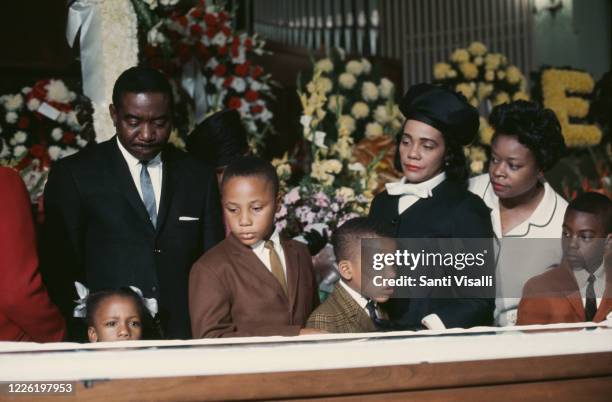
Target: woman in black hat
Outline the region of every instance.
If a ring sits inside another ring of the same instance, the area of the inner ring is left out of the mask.
[[[369,217],[384,232],[396,238],[493,238],[489,210],[481,199],[467,190],[467,167],[463,146],[470,143],[478,131],[479,117],[477,110],[468,103],[462,95],[430,84],[419,84],[411,87],[402,100],[400,108],[406,119],[402,132],[397,136],[395,166],[404,176],[399,182],[386,184],[386,190],[376,196],[371,205]],[[468,327],[492,324],[493,301],[489,299],[459,298],[455,299],[444,299],[430,297],[419,299],[391,299],[388,308],[397,329]]]
[[[531,277],[540,273],[546,268],[560,261],[562,254],[560,241],[564,214],[568,204],[545,180],[544,173],[554,166],[565,151],[565,144],[559,121],[553,111],[532,102],[522,100],[496,106],[488,119],[495,132],[492,139],[489,172],[470,179],[469,190],[480,196],[491,211],[490,217],[496,237],[502,239],[497,276],[501,284],[500,298],[496,299],[495,322],[499,325],[515,325],[517,309],[523,285]],[[516,239],[531,239],[522,241]]]

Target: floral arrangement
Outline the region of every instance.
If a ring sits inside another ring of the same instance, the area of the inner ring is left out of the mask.
[[[331,71],[323,64],[317,62],[312,80],[308,83],[306,92],[299,92],[303,110],[301,121],[305,141],[309,146],[310,164],[306,173],[296,186],[287,186],[287,181],[292,171],[289,159],[286,154],[282,159],[275,159],[272,163],[276,168],[280,178],[284,195],[283,204],[276,216],[278,229],[288,236],[302,238],[308,241],[313,255],[317,250],[312,244],[312,238],[324,238],[322,246],[333,231],[346,220],[367,214],[374,190],[377,186],[377,176],[374,170],[377,160],[372,161],[367,167],[353,159],[352,152],[354,141],[350,127],[346,124],[354,124],[354,118],[341,113],[339,106],[334,114],[328,108],[329,79],[323,73]],[[326,132],[322,131],[323,123],[331,117],[335,120],[336,142],[329,141]]]
[[[252,56],[263,54],[265,42],[258,37],[236,32],[232,26],[232,14],[225,9],[222,4],[216,3],[207,4],[204,0],[199,0],[196,5],[186,11],[181,9],[182,4],[177,0],[132,0],[140,20],[144,41],[144,49],[143,54],[146,62],[164,71],[178,83],[183,93],[194,99],[196,120],[200,120],[209,112],[224,108],[238,109],[250,135],[249,143],[253,151],[258,152],[267,133],[273,131],[271,120],[273,116],[268,107],[268,102],[273,98],[271,90],[272,81],[269,74],[265,74],[263,68],[252,61]]]
[[[47,169],[53,161],[72,154],[85,147],[92,138],[93,133],[91,129],[91,109],[86,100],[79,99],[75,93],[69,90],[63,81],[52,79],[37,81],[32,87],[24,87],[20,93],[0,96],[0,140],[2,144],[0,155],[0,162],[5,165],[14,165],[19,171],[35,162],[40,170]]]
[[[519,99],[529,99],[529,95],[525,92],[526,88],[526,82],[524,76],[518,67],[509,63],[505,55],[498,53],[489,52],[485,44],[478,42],[473,42],[466,48],[459,48],[454,51],[447,62],[436,63],[433,70],[434,82],[448,88],[462,93],[474,107],[479,108],[486,117],[493,106]],[[481,141],[484,145],[490,143],[492,132],[485,119],[481,119]]]
[[[316,79],[312,79],[306,84],[305,88],[308,95],[318,91],[326,96],[326,104],[321,107],[327,113],[324,119],[314,122],[327,134],[326,143],[335,143],[339,138],[349,136],[357,143],[364,137],[371,140],[384,136],[394,136],[401,127],[403,118],[395,101],[395,85],[385,77],[377,78],[373,71],[372,64],[364,58],[345,61],[343,51],[336,48],[331,57],[318,60],[313,68]]]
[[[535,90],[540,95],[544,106],[553,110],[560,122],[567,147],[581,147],[597,145],[602,141],[602,133],[599,127],[593,124],[587,124],[586,120],[589,114],[590,101],[582,97],[590,97],[594,91],[595,83],[591,75],[585,72],[570,69],[544,68],[540,74],[540,87]],[[574,96],[569,96],[570,92]]]

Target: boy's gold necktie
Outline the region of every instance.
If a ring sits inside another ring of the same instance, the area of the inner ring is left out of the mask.
[[[287,296],[287,285],[285,275],[282,264],[280,260],[279,256],[274,248],[274,244],[272,240],[267,240],[264,245],[265,248],[269,250],[270,263],[271,269],[272,274],[276,277],[279,282],[285,293]]]

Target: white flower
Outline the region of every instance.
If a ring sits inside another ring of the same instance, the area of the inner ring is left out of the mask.
[[[369,102],[377,101],[378,97],[378,91],[377,86],[372,82],[368,81],[363,83],[362,87],[362,91],[361,91],[363,99]]]
[[[251,79],[250,85],[250,89],[254,91],[259,91],[262,89],[262,85],[259,81],[253,80]]]
[[[81,127],[77,117],[77,113],[74,111],[69,111],[67,115],[67,123],[71,128],[76,129],[80,129]]]
[[[214,70],[219,64],[218,60],[214,57],[211,57],[207,63],[205,67],[209,69]]]
[[[341,199],[345,202],[351,202],[355,200],[355,193],[353,189],[348,187],[343,186],[336,190],[335,195],[336,197]]]
[[[355,172],[362,173],[366,171],[365,167],[360,162],[356,162],[348,165],[348,169]]]
[[[351,109],[351,115],[357,119],[361,119],[367,117],[369,114],[369,108],[367,104],[363,102],[356,102]]]
[[[31,87],[27,86],[23,88],[22,88],[21,92],[25,95],[27,95],[32,89]]]
[[[153,10],[157,7],[157,0],[143,0],[149,7],[152,11]]]
[[[244,92],[246,89],[246,84],[245,80],[239,77],[234,77],[234,78],[230,86],[237,92],[240,93]]]
[[[57,127],[52,130],[51,135],[52,139],[56,141],[60,141],[63,137],[63,131],[61,128]]]
[[[12,124],[16,123],[18,118],[18,117],[17,113],[13,112],[8,112],[5,118],[7,123]]]
[[[27,103],[27,108],[32,111],[37,111],[40,106],[40,102],[39,100],[35,98],[31,98]]]
[[[338,118],[338,123],[339,129],[343,129],[347,130],[349,134],[352,133],[355,129],[355,121],[351,116],[347,115],[343,115]]]
[[[66,149],[61,151],[59,157],[59,158],[63,158],[69,156],[78,152],[78,149],[73,148],[71,147],[67,147]]]
[[[67,114],[63,112],[60,112],[57,117],[56,121],[60,123],[65,123],[67,119]]]
[[[159,31],[159,28],[163,22],[163,20],[160,20],[159,22],[150,29],[147,35],[147,40],[150,45],[154,47],[155,47],[162,43],[166,41],[166,37]]]
[[[8,112],[17,110],[21,108],[23,104],[23,98],[21,94],[17,94],[13,96],[7,95],[4,101],[4,106]]]
[[[49,83],[45,87],[47,91],[47,98],[49,101],[53,101],[62,103],[66,103],[70,102],[71,97],[69,92],[67,88],[64,83],[60,80],[55,80],[51,79]]]
[[[342,169],[342,163],[336,159],[329,159],[322,162],[324,166],[325,171],[328,172],[336,174],[339,173]]]
[[[22,145],[17,145],[13,150],[13,156],[17,158],[18,158],[25,154],[27,151],[26,147]]]
[[[14,139],[16,144],[21,144],[25,142],[27,138],[27,134],[25,132],[21,131],[17,131],[14,135]]]
[[[392,116],[390,114],[388,110],[388,107],[384,105],[378,105],[374,112],[374,117],[377,122],[383,125],[387,124],[388,123],[392,120]]]
[[[315,138],[314,143],[319,147],[326,150],[328,148],[325,144],[324,142],[326,134],[325,132],[321,131],[316,131],[315,134]]]
[[[332,62],[329,58],[325,58],[320,60],[315,64],[315,71],[321,71],[325,73],[329,73],[329,72],[333,71],[334,66]]]
[[[386,78],[382,78],[380,82],[379,89],[381,97],[388,99],[392,97],[394,90],[394,85],[390,80]]]
[[[162,5],[167,6],[171,6],[175,5],[180,1],[178,0],[159,0]]]
[[[313,117],[310,115],[302,115],[300,119],[300,122],[302,126],[306,129],[306,128],[310,128],[310,125],[312,121]]]
[[[48,148],[48,152],[51,159],[51,160],[55,161],[56,160],[60,157],[61,149],[60,147],[56,145],[53,145]]]
[[[220,47],[225,45],[227,41],[227,37],[225,35],[222,31],[220,31],[213,37],[212,41],[212,45],[213,44]]]
[[[336,113],[341,112],[346,102],[346,98],[344,96],[340,95],[333,95],[329,97],[328,106],[328,108],[331,112]]]
[[[87,141],[80,136],[77,136],[76,139],[77,146],[80,148],[84,148],[88,143]]]
[[[382,126],[378,123],[374,122],[370,123],[369,122],[366,126],[365,136],[369,139],[371,140],[375,139],[379,137],[383,134],[383,130]]]
[[[259,120],[260,120],[265,123],[266,123],[272,119],[273,118],[273,114],[271,113],[269,109],[264,109],[258,116]],[[250,131],[254,131],[256,130],[252,130]]]
[[[363,72],[366,74],[370,74],[372,68],[372,64],[367,59],[363,58],[362,57],[361,61],[363,68]]]
[[[356,78],[353,74],[347,73],[342,73],[339,77],[338,81],[339,81],[340,86],[341,86],[346,89],[352,89],[356,83]]]
[[[362,63],[356,60],[352,60],[347,63],[346,68],[346,72],[347,72],[353,75],[358,76],[364,71],[364,67]]]

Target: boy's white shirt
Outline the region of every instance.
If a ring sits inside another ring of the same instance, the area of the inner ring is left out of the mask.
[[[603,262],[594,273],[595,278],[594,285],[594,289],[596,297],[596,306],[599,307],[605,290],[605,271],[603,267]],[[583,306],[586,305],[586,291],[588,284],[588,280],[589,274],[585,269],[578,270],[572,270],[578,285],[582,300]]]

